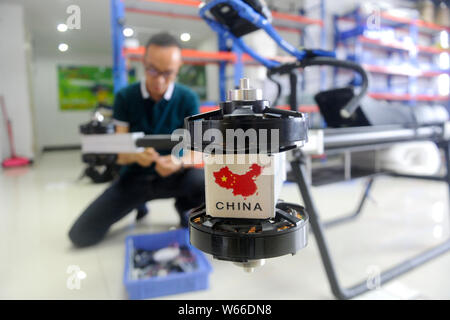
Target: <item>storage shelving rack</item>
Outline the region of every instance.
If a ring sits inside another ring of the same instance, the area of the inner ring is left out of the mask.
[[[375,99],[408,103],[413,106],[419,103],[437,103],[444,104],[450,112],[449,96],[430,93],[419,92],[418,79],[431,79],[443,74],[450,75],[450,68],[440,69],[432,61],[437,55],[444,54],[450,55],[450,49],[420,44],[419,39],[429,39],[436,36],[441,32],[450,33],[450,28],[421,20],[395,16],[386,12],[378,12],[378,26],[374,26],[367,23],[368,16],[362,13],[362,9],[358,6],[355,10],[341,15],[333,15],[334,35],[334,44],[335,50],[344,47],[348,58],[361,63],[367,72],[372,74],[385,75],[386,79],[385,90],[369,88],[369,96]],[[396,34],[403,33],[409,35],[404,38],[410,41],[402,41],[394,39],[388,39],[367,36],[371,33],[381,35],[382,28],[391,28]],[[387,60],[383,63],[377,63],[365,56],[369,48],[384,51],[387,55]],[[409,64],[397,65],[391,65],[387,62],[394,53],[407,58]],[[407,88],[397,88],[391,79],[395,76],[406,77]],[[420,66],[419,58],[430,60],[433,67],[425,69]],[[351,27],[347,29],[340,27],[344,23],[350,23]],[[338,72],[336,69],[334,75],[335,85],[337,80]]]
[[[110,0],[111,10],[111,21],[113,56],[113,66],[114,88],[115,92],[127,85],[127,60],[139,59],[144,52],[144,48],[126,48],[123,33],[123,29],[125,25],[126,13],[142,14],[181,19],[196,20],[202,20],[198,15],[198,8],[202,1],[194,0],[142,0],[138,1],[116,0]],[[225,101],[226,87],[226,78],[225,71],[227,65],[232,64],[234,68],[234,84],[238,83],[243,74],[244,65],[257,65],[251,57],[241,52],[234,46],[229,47],[229,40],[218,37],[218,51],[214,52],[186,49],[182,50],[183,62],[187,64],[206,64],[213,63],[219,65],[219,75],[220,99]],[[304,45],[304,34],[306,27],[311,26],[320,26],[320,48],[326,48],[326,37],[324,25],[325,15],[325,0],[319,0],[317,4],[307,10],[319,9],[320,19],[313,19],[304,15],[305,11],[300,14],[295,14],[272,11],[273,24],[278,31],[293,32],[299,34],[300,45]],[[298,108],[304,112],[318,112],[318,108],[313,105],[303,105]],[[201,106],[201,111],[209,111],[217,106]],[[321,71],[321,87],[326,75]],[[171,5],[170,10],[160,4]],[[278,106],[282,108],[290,108],[287,106]]]

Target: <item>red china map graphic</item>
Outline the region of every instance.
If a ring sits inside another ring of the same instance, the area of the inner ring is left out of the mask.
[[[227,189],[232,189],[235,196],[240,195],[246,197],[252,195],[257,191],[257,187],[255,183],[256,178],[261,174],[263,167],[256,164],[252,164],[249,171],[242,175],[236,174],[230,171],[229,166],[222,167],[219,171],[213,172],[215,179],[215,183],[221,187]]]

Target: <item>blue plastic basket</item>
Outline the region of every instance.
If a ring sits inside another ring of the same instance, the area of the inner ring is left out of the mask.
[[[189,233],[187,229],[179,229],[177,230],[153,234],[133,235],[126,238],[125,270],[123,280],[130,299],[145,299],[193,291],[209,289],[209,275],[212,270],[210,263],[202,252],[190,245],[189,240]],[[170,274],[163,277],[153,277],[146,279],[132,279],[131,274],[133,267],[133,253],[135,249],[153,250],[157,250],[168,246],[175,242],[179,243],[182,246],[187,246],[196,259],[197,263],[197,269],[191,272]]]

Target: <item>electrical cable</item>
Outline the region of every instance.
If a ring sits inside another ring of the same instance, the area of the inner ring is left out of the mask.
[[[282,90],[281,83],[273,78],[273,73],[272,75],[269,71],[267,74],[268,79],[274,83],[277,87],[277,94],[273,102],[272,101],[272,106],[277,106],[278,104],[279,98],[280,100]]]
[[[330,66],[339,67],[352,70],[358,73],[362,78],[361,91],[351,99],[340,111],[341,116],[348,119],[355,111],[359,107],[359,103],[366,93],[367,93],[369,80],[366,72],[359,64],[346,60],[340,60],[328,57],[317,57],[306,58],[300,61],[293,63],[285,64],[268,70],[268,77],[271,81],[274,74],[283,74],[288,73],[292,70],[298,68],[303,68],[311,66]],[[278,95],[282,94],[279,87]]]
[[[362,77],[362,81],[361,88],[360,92],[351,99],[340,111],[341,116],[345,118],[349,118],[355,111],[359,107],[359,103],[366,93],[367,93],[369,80],[366,72],[360,65],[351,61],[345,60],[341,60],[325,57],[315,57],[308,59],[308,58],[301,61],[300,62],[301,67],[303,68],[307,66],[320,66],[325,65],[339,67],[352,70],[358,73]]]
[[[340,111],[342,117],[349,118],[358,107],[360,101],[366,93],[368,88],[368,76],[364,69],[359,65],[351,61],[336,59],[334,52],[327,51],[319,49],[299,50],[286,41],[279,35],[271,24],[269,19],[263,13],[251,6],[249,1],[231,0],[212,0],[207,2],[200,9],[200,15],[212,29],[226,38],[232,39],[237,46],[244,52],[248,54],[254,59],[268,68],[268,78],[275,83],[278,89],[278,93],[273,105],[276,105],[281,95],[281,84],[272,77],[273,74],[284,74],[289,72],[296,68],[303,68],[309,66],[323,66],[325,65],[339,67],[352,70],[361,75],[362,79],[361,91],[351,99]],[[298,61],[293,63],[283,64],[266,58],[261,56],[251,49],[241,38],[243,34],[254,31],[256,29],[262,29],[276,42],[278,46],[291,55],[295,57]],[[237,23],[236,16],[242,21],[247,21],[247,30],[243,32],[237,32],[233,27],[233,23]],[[219,11],[212,12],[213,17],[208,17],[206,13],[218,6],[222,6]]]

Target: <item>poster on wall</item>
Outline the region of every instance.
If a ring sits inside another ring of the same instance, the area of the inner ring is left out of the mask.
[[[86,66],[58,66],[59,94],[59,102],[60,110],[66,111],[69,110],[93,110],[98,104],[102,104],[111,106],[114,100],[113,85],[113,77],[112,68],[108,67]]]
[[[59,94],[59,108],[63,111],[88,110],[92,110],[99,105],[113,106],[114,97],[113,72],[111,67],[85,66],[71,66],[59,65],[58,70]],[[188,86],[197,93],[201,100],[206,99],[206,74],[204,66],[196,66],[186,65],[181,68],[178,77],[178,81]],[[137,81],[136,73],[136,69],[133,68],[128,71],[128,83],[133,83]]]

